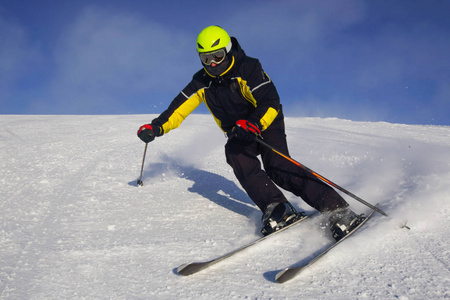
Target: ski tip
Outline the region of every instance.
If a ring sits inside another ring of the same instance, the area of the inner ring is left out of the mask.
[[[177,272],[179,275],[186,276],[191,275],[198,272],[211,265],[209,262],[193,262],[185,264],[177,268]]]
[[[283,283],[283,276],[286,272],[289,269],[287,268],[277,273],[275,277],[275,281],[279,283]]]
[[[298,270],[289,268],[287,268],[283,270],[276,274],[275,279],[276,282],[279,283],[284,283],[292,279],[298,272]]]
[[[190,275],[190,273],[188,271],[190,263],[186,264],[184,264],[180,266],[176,269],[177,273],[177,274],[185,276]]]

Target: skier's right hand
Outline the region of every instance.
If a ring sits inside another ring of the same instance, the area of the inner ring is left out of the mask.
[[[137,132],[138,137],[139,137],[143,142],[148,143],[154,140],[155,138],[155,133],[151,124],[144,124],[146,125],[142,125]]]

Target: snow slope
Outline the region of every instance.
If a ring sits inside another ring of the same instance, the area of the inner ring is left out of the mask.
[[[299,277],[283,285],[273,282],[276,272],[309,256],[332,242],[329,233],[321,228],[323,217],[317,216],[290,230],[209,269],[188,277],[178,276],[174,270],[181,264],[195,260],[207,260],[259,237],[260,213],[240,187],[225,160],[223,146],[226,141],[210,115],[191,115],[180,128],[149,144],[142,187],[137,187],[144,145],[135,135],[138,126],[151,120],[155,116],[143,115],[111,116],[25,116],[1,115],[0,120],[0,180],[1,190],[0,213],[0,299],[353,299],[441,299],[450,297],[450,215],[450,127],[417,126],[383,123],[355,122],[337,119],[287,118],[286,122],[291,154],[295,159],[373,204],[379,203],[390,219],[377,214],[356,234]],[[313,211],[300,199],[287,192],[286,197],[298,208]],[[345,196],[355,211],[361,213],[369,211],[356,201]],[[411,230],[400,229],[399,224],[407,219]]]

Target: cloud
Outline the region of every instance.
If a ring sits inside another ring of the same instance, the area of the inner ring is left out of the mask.
[[[304,1],[263,1],[254,9],[234,14],[227,23],[232,34],[236,33],[241,44],[248,55],[260,58],[263,66],[275,82],[285,104],[289,106],[289,100],[296,100],[294,106],[299,107],[303,104],[310,107],[310,112],[315,102],[318,110],[333,103],[335,108],[347,104],[347,109],[329,109],[317,114],[354,119],[361,117],[361,112],[370,111],[366,116],[382,116],[382,119],[395,122],[407,122],[413,118],[421,121],[432,120],[420,108],[437,99],[433,98],[444,92],[446,83],[450,81],[450,62],[447,58],[450,48],[448,19],[443,13],[439,15],[439,10],[446,11],[443,7],[432,7],[416,2],[401,1],[388,5],[365,1],[349,1],[336,2]],[[421,90],[420,86],[427,86],[429,93],[413,95],[411,91]]]
[[[250,10],[240,11],[231,17],[227,22],[231,34],[236,34],[246,48],[263,55],[276,54],[280,58],[287,58],[292,65],[304,60],[306,56],[324,46],[329,38],[337,32],[344,30],[362,19],[365,13],[364,7],[360,1],[324,2],[311,0],[309,1],[264,1]]]
[[[92,5],[89,0],[70,5],[52,6],[47,15],[59,14],[55,19],[36,14],[36,19],[26,19],[25,14],[15,6],[8,14],[0,13],[0,110],[11,104],[5,99],[12,99],[18,111],[29,113],[87,113],[92,114],[115,113],[158,113],[165,109],[171,100],[201,66],[193,44],[196,34],[205,26],[216,24],[223,26],[232,35],[237,37],[247,54],[260,59],[265,70],[276,84],[286,110],[304,116],[302,108],[314,115],[359,119],[364,116],[371,120],[382,120],[392,122],[409,122],[449,124],[450,107],[449,103],[450,61],[447,57],[450,50],[448,12],[449,4],[443,1],[430,5],[421,1],[398,1],[389,4],[370,1],[348,0],[338,2],[307,0],[281,0],[273,1],[239,1],[239,9],[235,9],[236,1],[220,3],[216,7],[220,14],[212,14],[202,6],[184,2],[174,8],[162,1],[155,5],[143,0],[126,4],[110,0],[107,5]],[[203,105],[196,112],[207,112]]]
[[[0,11],[0,112],[9,110],[7,108],[17,105],[14,100],[10,98],[15,89],[16,86],[24,75],[39,57],[36,47],[31,42],[24,29],[16,22],[2,15],[2,11]]]
[[[73,113],[110,113],[123,112],[134,100],[137,104],[139,99],[148,98],[147,105],[151,107],[152,100],[155,106],[160,100],[154,101],[152,97],[163,93],[168,89],[173,89],[174,83],[181,90],[181,82],[186,83],[186,78],[190,78],[199,65],[194,50],[190,53],[186,53],[186,49],[191,49],[192,39],[178,32],[174,32],[160,24],[143,18],[136,14],[124,13],[117,11],[105,10],[98,7],[88,7],[78,17],[74,23],[66,29],[56,48],[55,53],[56,74],[51,86],[54,109]]]

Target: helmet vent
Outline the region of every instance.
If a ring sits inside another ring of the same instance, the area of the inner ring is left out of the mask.
[[[211,48],[217,46],[220,42],[220,38],[216,40],[211,46]]]
[[[198,48],[203,49],[205,48],[199,43],[197,43],[198,47]]]

